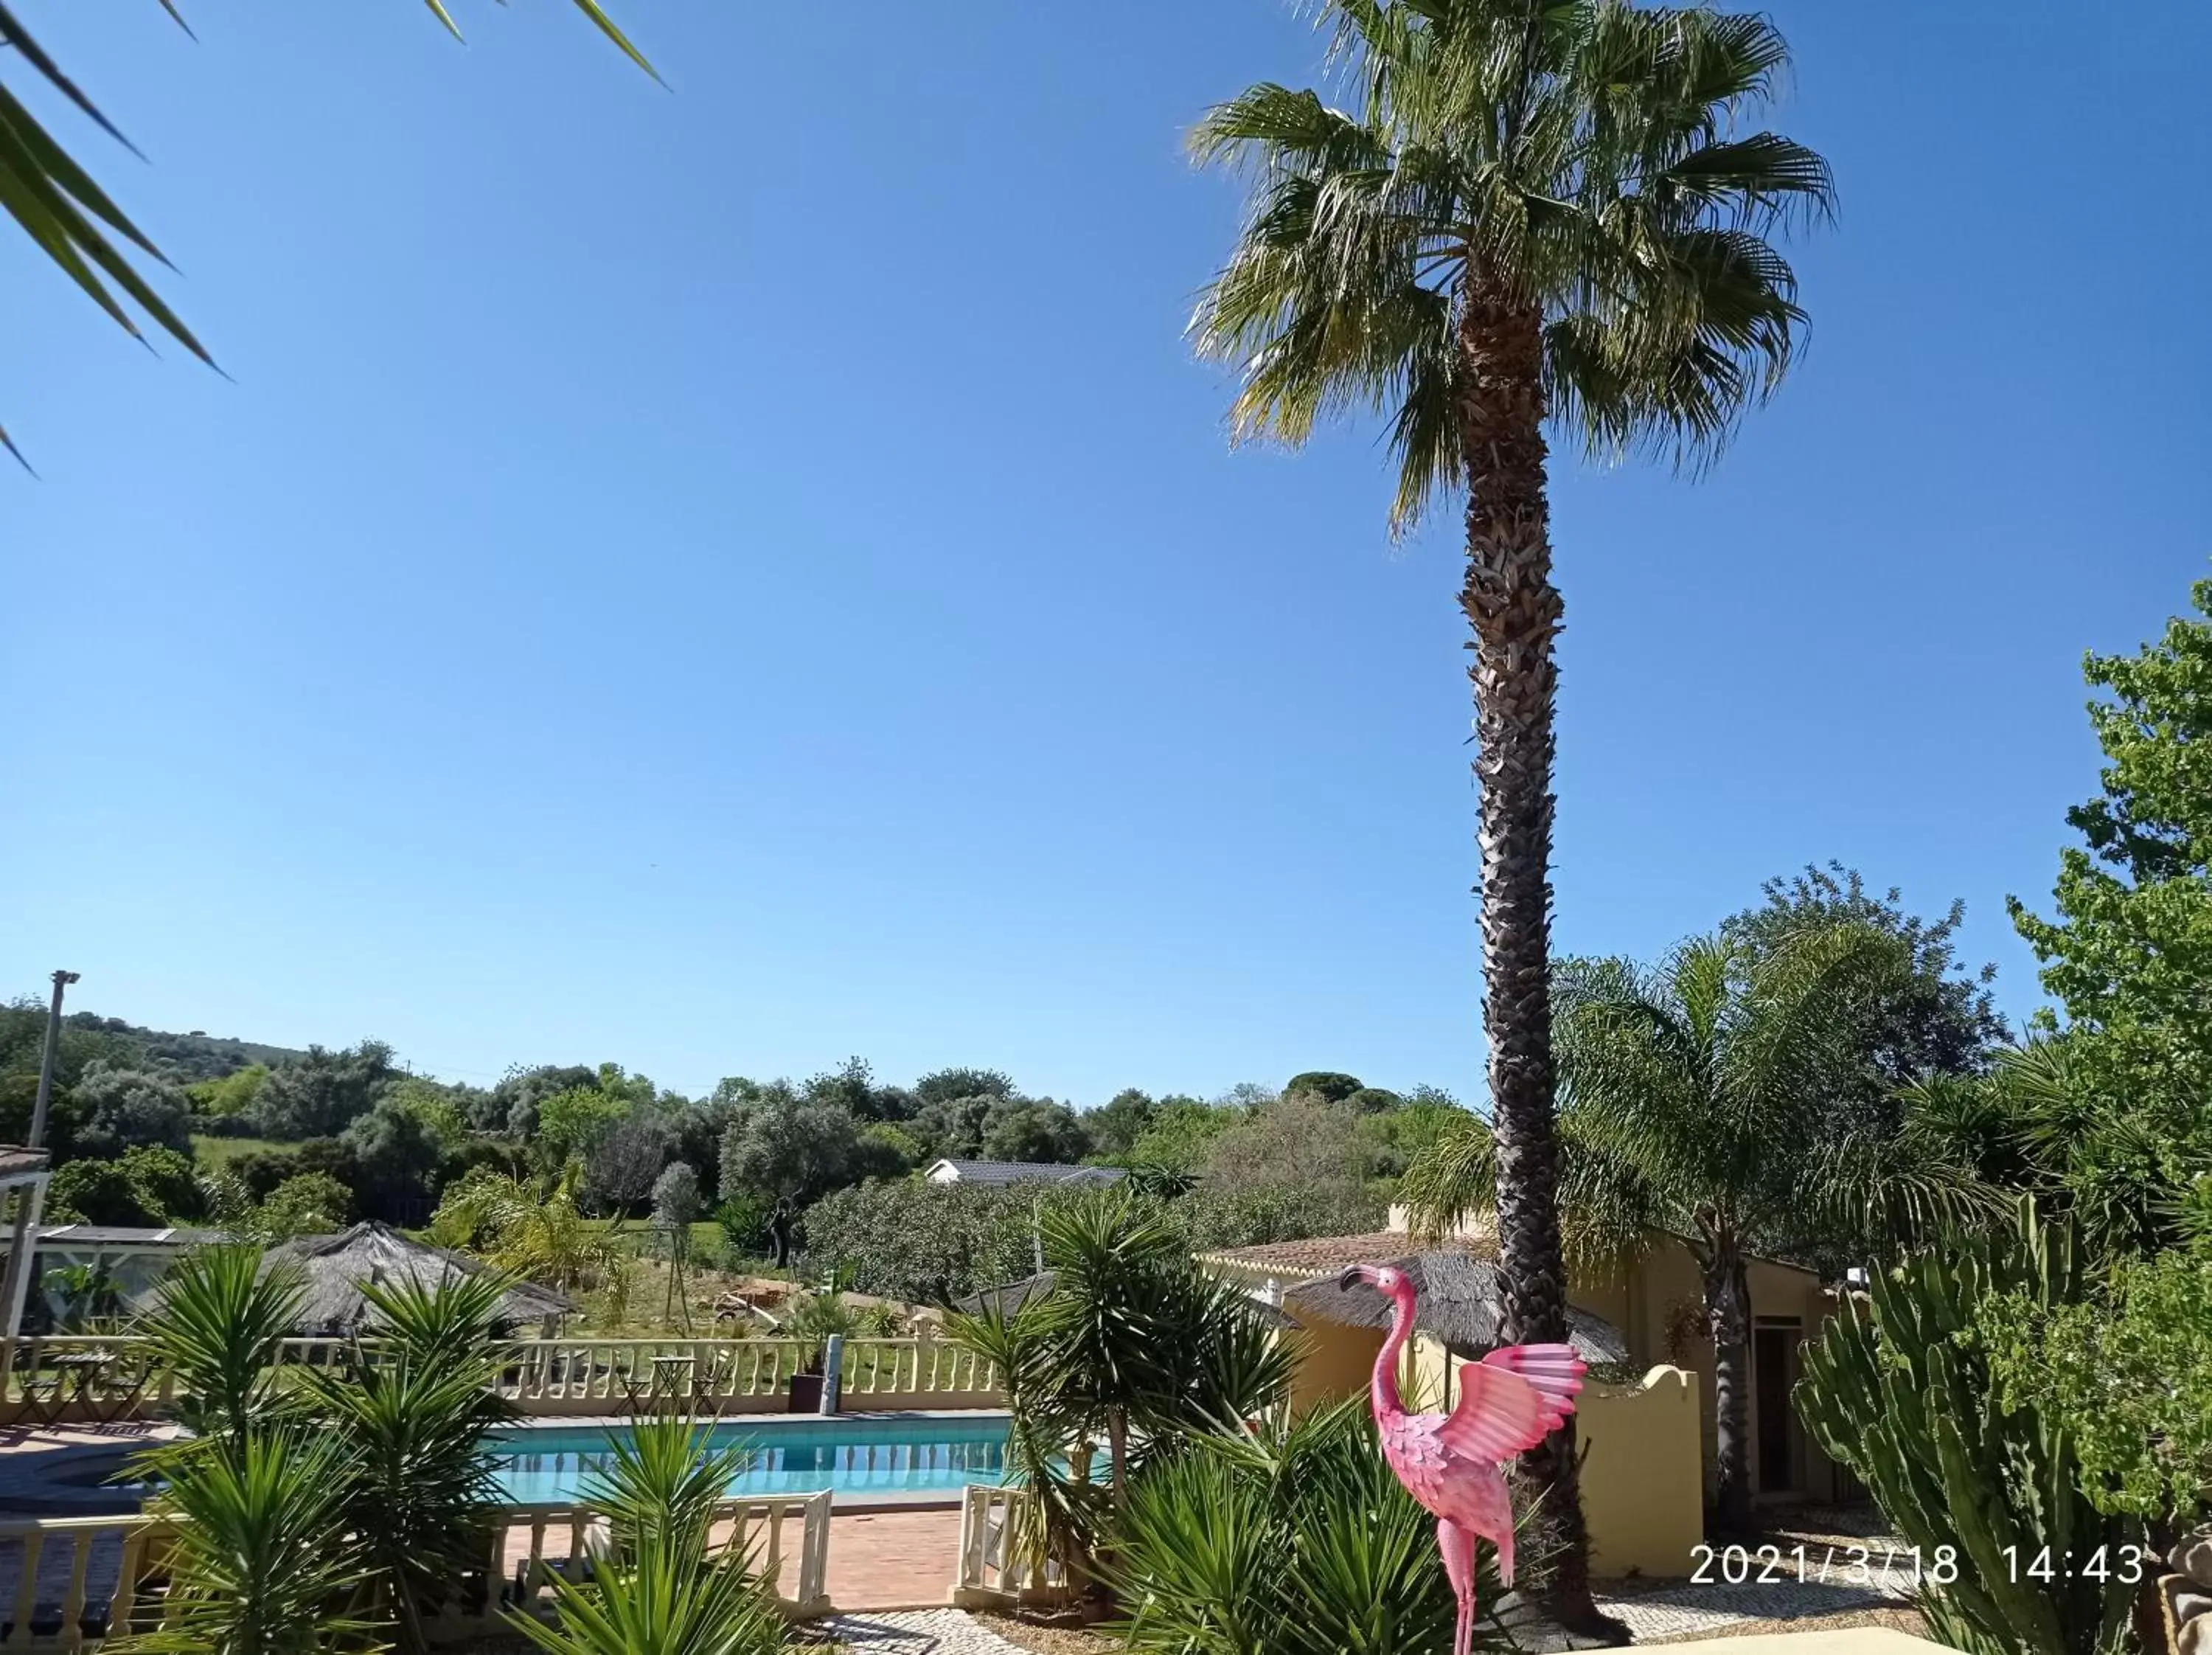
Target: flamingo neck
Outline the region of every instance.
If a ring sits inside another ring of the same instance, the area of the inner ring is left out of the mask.
[[[1377,1416],[1403,1413],[1397,1377],[1400,1357],[1412,1331],[1413,1315],[1413,1294],[1410,1290],[1392,1293],[1391,1324],[1374,1363],[1370,1386],[1371,1405]]]

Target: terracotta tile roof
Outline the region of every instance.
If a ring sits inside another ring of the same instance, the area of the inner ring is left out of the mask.
[[[1357,1235],[1309,1238],[1208,1251],[1199,1256],[1206,1260],[1289,1276],[1317,1277],[1334,1274],[1350,1264],[1382,1263],[1409,1258],[1423,1250],[1418,1240],[1401,1231],[1382,1231]],[[1479,1255],[1493,1250],[1478,1242],[1469,1249]]]

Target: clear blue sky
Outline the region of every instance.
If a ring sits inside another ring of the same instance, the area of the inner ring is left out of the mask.
[[[197,45],[147,7],[28,3],[27,19],[151,158],[143,167],[76,121],[60,124],[181,269],[166,285],[234,379],[131,344],[13,236],[0,236],[0,412],[44,479],[0,478],[8,736],[0,849],[0,994],[39,993],[56,964],[83,972],[76,1005],[153,1024],[296,1044],[380,1036],[428,1072],[484,1081],[514,1062],[617,1060],[687,1092],[732,1073],[801,1074],[860,1052],[887,1078],[969,1062],[1084,1104],[1126,1085],[1207,1092],[1318,1065],[1480,1096],[1468,703],[1450,534],[1388,547],[1385,463],[1368,428],[1293,454],[1227,449],[1224,381],[1180,340],[1189,297],[1231,240],[1234,187],[1188,169],[1179,137],[1204,105],[1259,78],[1310,79],[1318,42],[1278,0],[812,7],[624,0],[617,9],[674,88],[653,87],[556,0],[461,6],[465,49],[410,0],[348,7],[191,3]],[[1965,897],[1969,954],[1996,960],[2009,1013],[2039,1000],[2002,898],[2048,892],[2068,807],[2095,784],[2079,658],[2154,634],[2212,555],[2207,8],[2162,0],[2115,20],[2075,4],[1784,3],[1798,79],[1778,123],[1831,155],[1844,197],[1837,229],[1796,250],[1816,330],[1800,373],[1709,481],[1559,468],[1555,526],[1565,599],[1557,944],[1647,955],[1753,899],[1763,877],[1836,856],[1930,911]]]

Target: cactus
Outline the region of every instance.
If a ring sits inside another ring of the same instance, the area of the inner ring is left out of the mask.
[[[1976,1309],[1990,1294],[2024,1291],[2047,1306],[2078,1299],[2082,1273],[2070,1230],[2044,1226],[2024,1202],[2015,1226],[1917,1256],[1877,1278],[1866,1298],[1851,1299],[1804,1354],[1805,1376],[1795,1392],[1801,1417],[1826,1452],[1860,1477],[1893,1526],[1922,1555],[1921,1609],[1938,1640],[1973,1655],[2099,1655],[2124,1644],[2135,1587],[2122,1579],[2121,1549],[2143,1538],[2132,1519],[2100,1515],[2082,1495],[2069,1433],[2031,1409],[2002,1409],[1971,1332]],[[2047,1580],[2027,1577],[2026,1566],[2046,1546],[2056,1561],[2071,1553],[2076,1569]],[[1957,1578],[1939,1583],[1930,1565],[1941,1547],[1953,1548]],[[2079,1567],[2102,1545],[2112,1567],[2103,1580],[2082,1575]]]

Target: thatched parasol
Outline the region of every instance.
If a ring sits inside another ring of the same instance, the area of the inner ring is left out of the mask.
[[[347,1334],[381,1319],[363,1290],[367,1285],[416,1281],[428,1287],[454,1277],[487,1274],[489,1266],[466,1255],[413,1241],[386,1224],[368,1220],[339,1233],[300,1237],[268,1250],[264,1268],[294,1267],[300,1275],[305,1300],[297,1331],[308,1336]],[[564,1295],[532,1282],[513,1282],[501,1301],[500,1321],[509,1327],[577,1313],[581,1307]]]
[[[1412,1278],[1419,1291],[1414,1325],[1449,1346],[1485,1353],[1503,1342],[1504,1289],[1496,1263],[1460,1250],[1437,1250],[1390,1261]],[[1301,1322],[1316,1320],[1341,1325],[1378,1329],[1389,1326],[1391,1304],[1379,1291],[1364,1284],[1341,1285],[1337,1276],[1327,1276],[1289,1290],[1283,1295],[1283,1307]],[[1570,1306],[1566,1311],[1570,1342],[1585,1361],[1594,1364],[1627,1364],[1632,1358],[1620,1330],[1602,1319]]]

